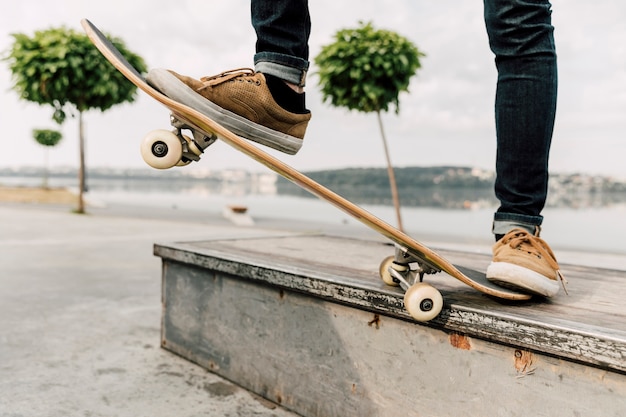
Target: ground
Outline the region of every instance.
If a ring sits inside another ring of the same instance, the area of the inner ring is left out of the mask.
[[[22,187],[16,187],[0,186],[0,202],[25,203],[50,204],[56,204],[69,205],[77,203],[77,196],[73,193],[65,188]]]

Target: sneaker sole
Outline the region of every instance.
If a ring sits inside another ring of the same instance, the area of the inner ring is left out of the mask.
[[[547,297],[551,297],[558,293],[560,287],[558,281],[550,279],[541,274],[526,268],[516,265],[504,262],[492,262],[487,269],[486,276],[488,280],[498,285],[509,288]]]
[[[153,69],[148,73],[146,80],[150,85],[167,96],[204,114],[224,127],[236,134],[247,139],[291,155],[296,154],[303,144],[303,140],[266,127],[253,122],[228,110],[224,109],[200,95],[168,71],[163,69]]]

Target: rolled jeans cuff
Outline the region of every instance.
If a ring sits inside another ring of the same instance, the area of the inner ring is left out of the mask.
[[[303,59],[287,55],[276,53],[262,52],[256,54],[254,58],[255,67],[255,71],[275,76],[293,84],[304,87],[306,82],[306,77],[309,65],[308,61]]]
[[[539,235],[540,227],[543,220],[543,216],[534,216],[511,213],[503,213],[497,212],[494,216],[493,226],[492,231],[494,235],[504,235],[516,228],[521,228],[534,235]]]

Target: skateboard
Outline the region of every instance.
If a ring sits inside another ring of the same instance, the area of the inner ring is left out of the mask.
[[[413,238],[306,176],[285,163],[260,149],[249,141],[238,136],[198,111],[169,98],[148,84],[142,75],[134,69],[99,29],[88,20],[84,18],[81,23],[91,41],[112,65],[141,90],[170,110],[172,130],[155,130],[146,136],[141,145],[142,156],[148,165],[160,169],[186,165],[199,160],[204,151],[217,140],[224,142],[318,197],[328,202],[390,240],[395,244],[395,254],[382,260],[379,270],[380,277],[387,285],[398,286],[404,290],[404,302],[406,310],[417,321],[429,321],[438,316],[443,307],[443,297],[437,289],[423,281],[426,275],[444,272],[472,288],[487,295],[505,300],[522,301],[530,299],[531,295],[500,287],[488,281],[484,273],[468,268],[454,265],[435,252]],[[191,132],[192,138],[182,133]]]

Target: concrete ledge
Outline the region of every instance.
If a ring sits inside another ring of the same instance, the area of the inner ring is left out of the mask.
[[[482,295],[442,275],[429,280],[441,290],[447,303],[441,316],[427,325],[414,323],[402,307],[402,292],[385,286],[377,277],[378,262],[393,251],[387,244],[324,236],[291,236],[155,245],[155,254],[163,259],[163,309],[162,346],[304,416],[451,415],[451,404],[464,404],[455,411],[477,415],[541,415],[549,408],[551,415],[593,414],[622,415],[626,407],[626,333],[623,307],[614,295],[621,290],[611,285],[626,282],[626,272],[564,267],[571,286],[570,297],[562,296],[549,303],[503,304]],[[448,253],[453,260],[476,268],[489,261],[477,255]],[[583,284],[596,276],[592,293]]]

